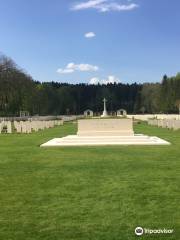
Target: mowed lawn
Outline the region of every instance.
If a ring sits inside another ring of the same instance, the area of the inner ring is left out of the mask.
[[[180,131],[174,131],[148,126],[144,123],[133,126],[137,132],[161,137],[171,142],[172,146],[125,146],[103,147],[81,147],[59,148],[40,148],[39,145],[52,138],[76,133],[76,125],[70,123],[59,127],[27,135],[0,135],[0,240],[101,240],[168,239],[180,240]],[[170,235],[158,235],[138,237],[134,235],[134,230],[138,225],[147,228],[162,228],[174,229],[174,233]]]

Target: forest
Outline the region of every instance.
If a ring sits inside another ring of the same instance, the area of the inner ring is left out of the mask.
[[[101,85],[77,84],[73,84],[54,82],[41,82],[33,80],[25,71],[18,67],[13,60],[1,54],[0,57],[0,116],[19,116],[20,111],[28,111],[30,115],[37,115],[42,116],[47,115],[78,114],[82,114],[86,109],[90,109],[97,113],[102,111],[103,107],[103,97],[107,98],[107,105],[108,111],[113,112],[121,108],[126,109],[128,113],[144,113],[178,113],[180,110],[180,73],[173,77],[169,77],[165,75],[161,81],[156,83],[147,83],[139,84],[135,83],[131,84],[122,84],[124,83]]]

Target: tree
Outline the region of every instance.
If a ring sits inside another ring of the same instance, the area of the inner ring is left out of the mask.
[[[179,112],[180,115],[180,99],[177,99],[175,103],[175,105],[177,108]]]
[[[7,56],[0,55],[0,116],[18,116],[20,111],[28,111],[32,115],[50,115],[69,114],[81,114],[88,108],[99,113],[103,110],[102,98],[107,97],[107,109],[112,112],[117,111],[117,109],[124,108],[129,113],[157,113],[161,112],[172,113],[176,113],[179,107],[180,91],[180,73],[173,77],[164,76],[162,82],[163,83],[151,83],[139,84],[135,83],[131,84],[122,84],[124,83],[102,85],[74,84],[51,82],[36,82],[11,59],[6,57]]]

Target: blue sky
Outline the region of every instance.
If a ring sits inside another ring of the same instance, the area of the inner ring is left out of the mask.
[[[54,81],[75,83],[80,82],[98,82],[119,81],[124,83],[141,82],[159,82],[165,73],[170,76],[175,74],[180,71],[180,0],[174,0],[74,0],[0,0],[0,51],[12,58],[36,80],[43,81]],[[89,38],[84,36],[89,32]]]

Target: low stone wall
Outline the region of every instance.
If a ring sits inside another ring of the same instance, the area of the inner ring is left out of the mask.
[[[63,121],[65,122],[74,121],[79,119],[84,118],[84,115],[72,115],[70,116],[66,115],[62,115],[60,116]]]

